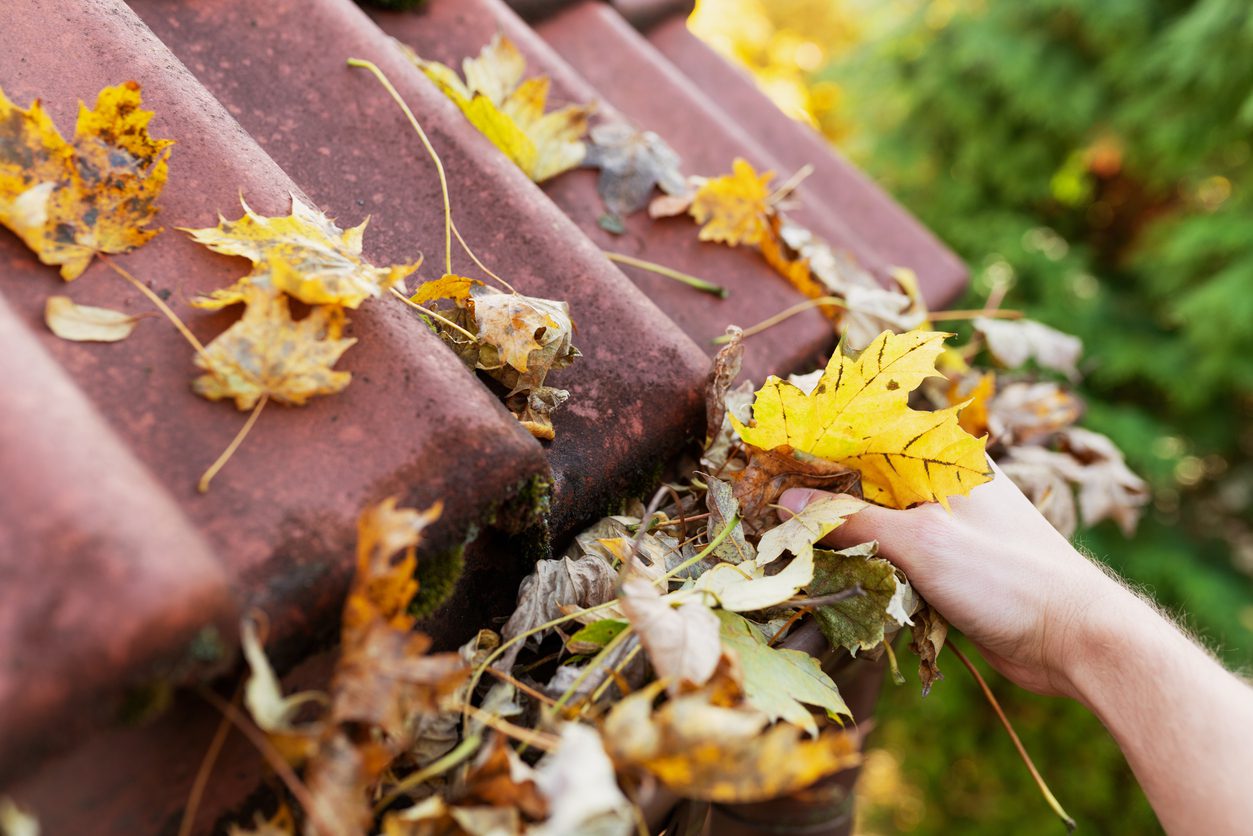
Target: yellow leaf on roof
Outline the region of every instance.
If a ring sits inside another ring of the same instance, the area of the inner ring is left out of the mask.
[[[81,104],[73,144],[66,143],[37,99],[26,109],[19,108],[0,91],[0,222],[20,237],[45,264],[60,266],[62,277],[68,281],[81,275],[96,253],[123,253],[141,245],[161,231],[147,228],[157,214],[155,203],[167,178],[170,140],[153,139],[146,129],[154,113],[141,109],[140,87],[134,81],[102,89],[92,110]]]
[[[332,369],[340,357],[357,340],[341,337],[343,322],[342,310],[317,306],[304,319],[292,321],[286,296],[261,287],[249,287],[245,296],[246,309],[241,319],[212,341],[194,363],[206,372],[193,383],[194,391],[211,400],[233,398],[238,409],[245,411],[253,408],[263,396],[290,405],[302,405],[312,396],[338,393],[351,381],[351,373]]]
[[[703,225],[699,234],[701,240],[720,242],[734,246],[740,244],[758,245],[769,232],[768,224],[771,211],[769,183],[774,174],[768,171],[759,175],[750,163],[740,157],[734,161],[732,174],[707,180],[697,191],[689,210],[694,219]]]
[[[535,182],[541,182],[579,165],[586,155],[586,147],[582,140],[587,131],[591,107],[570,105],[545,114],[550,83],[547,77],[539,76],[524,81],[525,59],[509,39],[498,34],[477,56],[463,60],[464,82],[449,66],[421,58],[406,48],[409,57],[462,111],[469,121]]]
[[[751,428],[730,417],[735,428],[746,443],[768,451],[786,445],[799,452],[859,470],[865,498],[882,505],[903,509],[919,502],[936,501],[947,506],[947,496],[963,495],[992,476],[984,450],[986,440],[973,438],[959,427],[958,413],[965,403],[933,412],[915,411],[908,406],[908,394],[929,377],[938,376],[934,361],[943,349],[945,333],[912,331],[898,336],[884,331],[855,360],[837,351],[811,394],[772,375],[756,394]]]
[[[419,285],[409,300],[419,305],[438,300],[449,299],[460,306],[470,298],[471,290],[477,286],[483,286],[483,282],[454,274],[445,274],[439,278],[427,281]]]
[[[330,304],[353,308],[399,283],[421,263],[376,267],[362,257],[363,234],[369,218],[356,227],[343,230],[321,212],[293,195],[291,215],[279,217],[268,217],[257,214],[243,200],[244,215],[233,222],[220,217],[217,227],[185,230],[199,243],[217,252],[248,258],[254,265],[254,271],[235,284],[193,301],[198,307],[215,309],[244,301],[249,286],[277,289],[310,305]]]

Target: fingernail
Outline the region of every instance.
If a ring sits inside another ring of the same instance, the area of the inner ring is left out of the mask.
[[[778,504],[793,513],[798,513],[808,505],[817,491],[809,488],[791,488],[786,490],[780,495]]]

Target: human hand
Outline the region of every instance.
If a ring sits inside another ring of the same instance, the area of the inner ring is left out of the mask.
[[[868,505],[829,535],[823,542],[838,549],[873,539],[879,540],[879,554],[897,565],[932,606],[970,639],[997,670],[1021,686],[1037,693],[1081,698],[1075,679],[1083,658],[1096,633],[1096,612],[1135,597],[1081,554],[1053,528],[999,468],[993,481],[974,489],[969,496],[951,498],[952,513],[933,503],[902,511]],[[794,513],[827,493],[811,489],[790,489],[781,496],[780,504]]]

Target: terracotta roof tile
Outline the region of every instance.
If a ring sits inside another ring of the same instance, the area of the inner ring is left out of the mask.
[[[343,65],[354,54],[382,65],[422,120],[447,167],[458,224],[484,260],[526,292],[570,301],[584,357],[551,381],[572,391],[551,445],[530,438],[482,383],[399,305],[375,301],[352,314],[355,345],[340,364],[355,375],[347,390],[296,409],[271,408],[206,497],[195,493],[195,479],[244,422],[242,413],[192,394],[192,351],[166,323],[148,320],[123,344],[87,346],[59,341],[41,324],[43,301],[51,292],[132,311],[149,310],[146,301],[101,265],[67,288],[7,233],[0,233],[0,369],[10,393],[0,407],[0,473],[14,488],[0,511],[0,791],[34,807],[48,832],[172,833],[200,758],[219,720],[203,702],[184,690],[154,723],[117,724],[125,698],[197,680],[229,661],[238,613],[259,606],[271,617],[271,647],[291,684],[321,682],[351,559],[355,517],[363,505],[394,493],[415,506],[445,499],[446,517],[433,529],[424,560],[455,561],[456,546],[477,532],[452,597],[425,625],[448,644],[507,609],[529,560],[548,543],[534,514],[551,479],[551,532],[566,532],[642,488],[702,427],[701,388],[713,337],[729,322],[749,324],[801,298],[752,252],[699,243],[691,222],[631,217],[622,237],[601,230],[594,172],[575,170],[538,189],[516,170],[394,49],[385,32],[442,61],[457,62],[503,30],[521,46],[533,70],[551,75],[556,99],[600,102],[601,112],[658,132],[682,155],[689,173],[720,174],[737,154],[784,174],[812,162],[817,171],[802,191],[801,219],[882,275],[894,263],[916,268],[932,305],[951,299],[965,276],[955,258],[864,177],[772,107],[746,80],[685,33],[682,0],[618,0],[613,4],[516,0],[536,22],[533,30],[500,0],[431,0],[425,13],[366,16],[346,0],[204,0],[193,5],[144,0],[13,0],[0,33],[0,85],[20,105],[39,95],[65,131],[79,99],[92,99],[101,87],[133,78],[142,84],[155,135],[177,139],[159,220],[168,231],[120,262],[171,299],[203,340],[221,331],[234,315],[192,313],[185,300],[241,276],[245,262],[212,254],[171,228],[211,225],[219,211],[232,217],[241,192],[262,213],[286,214],[290,192],[305,195],[345,226],[371,214],[366,253],[382,263],[426,253],[428,272],[442,260],[442,211],[434,172],[400,113],[371,76]],[[795,370],[830,348],[833,334],[812,311],[752,341],[749,375]],[[199,819],[199,833],[261,785],[262,765],[246,743],[229,738]],[[724,283],[733,293],[723,302],[631,268],[629,281],[600,249],[620,250]]]

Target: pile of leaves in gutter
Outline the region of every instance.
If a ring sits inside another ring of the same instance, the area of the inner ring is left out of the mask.
[[[242,629],[250,672],[243,702],[273,748],[292,768],[278,813],[233,833],[381,834],[622,834],[660,832],[695,805],[754,803],[793,794],[858,762],[860,742],[856,721],[822,662],[836,652],[887,660],[899,680],[892,639],[909,627],[924,690],[937,681],[947,626],[871,542],[834,552],[817,543],[868,502],[899,508],[961,496],[991,477],[983,438],[967,432],[972,420],[988,429],[1005,467],[1043,466],[1055,456],[1071,456],[1075,479],[1086,518],[1134,515],[1141,489],[1123,480],[1125,467],[1100,460],[1097,441],[1066,424],[1075,413],[1016,412],[1017,394],[999,406],[980,376],[975,396],[953,402],[965,379],[937,373],[947,334],[931,331],[883,332],[861,353],[838,353],[814,375],[734,386],[744,348],[736,328],[715,360],[707,388],[707,441],[684,481],[666,483],[646,505],[639,499],[581,532],[562,556],[540,561],[519,589],[516,609],[499,630],[484,629],[456,652],[434,654],[408,614],[421,532],[440,512],[398,509],[392,500],[366,510],[360,518],[356,579],[345,606],[341,658],[326,693],[282,694],[251,621]],[[788,487],[819,487],[836,493],[783,520],[776,502]],[[1049,422],[1075,446],[1065,453],[1022,442]],[[1072,491],[1063,481],[1034,494],[1059,508]]]

